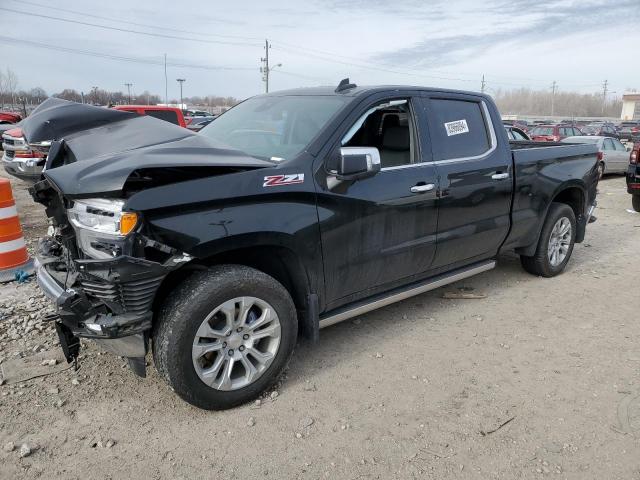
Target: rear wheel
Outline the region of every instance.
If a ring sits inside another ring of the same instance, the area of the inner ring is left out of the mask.
[[[572,253],[575,241],[576,225],[575,215],[572,208],[565,204],[557,203],[552,203],[542,228],[536,251],[533,256],[521,256],[521,262],[524,269],[528,272],[538,276],[549,277],[557,275],[563,271]]]
[[[632,196],[632,205],[633,209],[637,212],[640,212],[640,195],[635,194],[633,195]]]
[[[597,169],[598,175],[598,179],[602,179],[603,175],[604,177],[605,170],[605,166],[604,162],[599,162]]]
[[[223,265],[199,272],[188,278],[171,296],[160,311],[153,337],[154,360],[160,373],[179,396],[196,407],[216,410],[234,407],[255,398],[275,381],[290,359],[297,337],[297,319],[294,305],[286,289],[273,278],[261,272],[245,266]]]

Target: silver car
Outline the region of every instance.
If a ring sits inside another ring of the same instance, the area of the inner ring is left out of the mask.
[[[570,136],[561,141],[565,143],[594,143],[598,145],[599,152],[598,157],[600,161],[599,168],[600,177],[606,173],[617,173],[626,174],[628,168],[630,155],[629,149],[622,144],[618,139],[604,136]]]

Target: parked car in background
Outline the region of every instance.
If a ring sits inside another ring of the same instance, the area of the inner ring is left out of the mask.
[[[627,189],[632,196],[632,207],[636,212],[640,212],[640,142],[636,142],[631,150],[629,158],[629,163],[626,177]]]
[[[593,122],[582,128],[583,135],[596,136],[603,136],[615,138],[619,139],[620,137],[618,133],[613,124],[602,122]]]
[[[618,139],[602,136],[576,136],[563,139],[562,142],[569,143],[586,143],[598,145],[598,171],[600,179],[606,173],[626,173],[629,163],[629,151]]]
[[[26,143],[20,128],[10,125],[11,128],[2,135],[2,145],[4,152],[2,159],[2,163],[7,173],[23,180],[34,182],[40,179],[46,160],[49,147],[49,143],[45,141],[35,145]],[[186,123],[180,108],[150,105],[121,105],[112,108],[117,110],[150,116],[186,128]]]
[[[2,135],[8,131],[16,128],[19,127],[19,124],[7,123],[0,123],[0,150],[3,150]]]
[[[22,115],[18,113],[10,112],[0,112],[0,124],[15,124],[21,121],[22,119]]]
[[[206,111],[199,110],[187,109],[188,110],[183,110],[183,115],[186,117],[208,117],[213,116],[212,114]]]
[[[185,128],[187,124],[185,118],[181,109],[176,107],[161,106],[153,105],[119,105],[119,106],[112,107],[117,110],[132,112],[141,115],[145,115],[160,119]]]
[[[634,142],[640,142],[640,121],[626,121],[620,123],[618,131],[619,139],[623,142],[627,141]]]
[[[531,139],[524,130],[514,126],[505,125],[505,129],[510,140],[517,141],[528,141]]]
[[[34,182],[40,179],[41,173],[47,157],[48,143],[44,142],[36,149],[30,147],[26,142],[23,136],[22,130],[15,127],[7,131],[2,136],[2,142],[4,153],[2,157],[2,163],[7,173],[17,178],[27,181]]]
[[[194,117],[187,125],[187,129],[196,132],[200,131],[203,128],[211,123],[216,117],[211,116],[209,117]]]
[[[557,142],[569,136],[578,136],[582,135],[582,131],[576,127],[559,124],[553,125],[540,125],[533,128],[527,133],[533,141],[540,141]]]
[[[531,129],[532,124],[525,120],[503,120],[503,124],[506,126],[510,126],[519,128],[524,131],[526,132],[530,127]]]

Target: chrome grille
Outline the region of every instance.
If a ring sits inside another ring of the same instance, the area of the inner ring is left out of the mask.
[[[124,313],[143,314],[149,311],[151,307],[155,293],[164,277],[154,278],[122,283],[111,283],[98,280],[79,280],[88,297],[93,298],[110,303],[116,303],[122,306]]]

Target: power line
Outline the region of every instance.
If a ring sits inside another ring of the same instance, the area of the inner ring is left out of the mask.
[[[0,35],[0,42],[16,44],[32,47],[77,54],[94,57],[142,64],[164,66],[163,60],[157,60],[122,56],[84,50],[63,47],[26,40],[9,37]],[[167,65],[172,67],[202,69],[207,70],[255,70],[255,67],[220,66],[182,63],[168,62]]]
[[[262,40],[258,37],[253,37],[233,35],[213,33],[205,33],[187,30],[182,30],[164,26],[155,25],[133,22],[118,18],[101,16],[75,10],[61,8],[24,0],[10,0],[15,3],[28,5],[55,10],[55,11],[62,12],[113,22],[148,28],[158,29],[164,31],[172,31],[178,33],[184,33],[204,36],[226,38],[232,38],[248,40]],[[224,24],[229,22],[227,20],[219,19],[213,19],[215,22]]]
[[[360,63],[337,60],[336,57],[354,60],[354,58],[320,50],[304,49],[292,45],[287,47],[285,42],[278,42],[282,47],[275,46],[279,49],[292,54],[315,58],[328,62],[366,69],[421,78],[465,82],[474,82],[474,80],[464,78],[425,74],[414,71],[398,70],[397,66],[386,67],[390,64],[377,64],[381,66],[369,63]],[[103,25],[93,23],[12,9],[0,6],[0,10],[30,16],[104,29],[155,37],[213,44],[244,46],[256,46],[260,44],[247,42],[236,42],[216,40],[210,40],[147,32]],[[159,28],[151,25],[118,20],[107,17],[103,17],[70,10],[56,9],[78,15],[83,15],[100,19],[150,28]],[[498,81],[492,83],[510,86],[521,86],[524,84]],[[25,1],[20,3],[30,4],[47,8],[52,8],[38,3]],[[252,39],[255,37],[228,36],[218,35],[222,37]],[[595,86],[594,84],[575,84],[574,87],[582,87]],[[172,29],[163,27],[163,30],[168,30],[189,33],[183,30]],[[535,84],[538,82],[529,82]]]
[[[131,87],[133,84],[129,82],[127,82],[123,84],[127,87],[128,91],[128,104],[131,104]]]
[[[78,20],[74,20],[36,13],[22,11],[4,7],[0,7],[0,10],[23,15],[76,24],[104,29],[135,34],[169,39],[191,41],[203,43],[242,46],[256,46],[259,44],[244,42],[235,42],[216,40],[211,40],[201,39],[156,33],[146,32],[116,27],[107,26]]]

